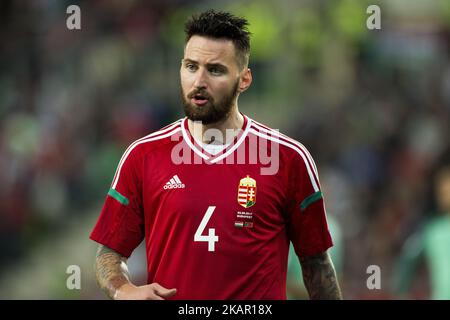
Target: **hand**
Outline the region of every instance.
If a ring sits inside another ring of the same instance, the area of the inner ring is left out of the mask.
[[[148,285],[140,286],[135,286],[130,283],[126,283],[119,288],[114,296],[114,300],[164,300],[171,297],[175,295],[177,290],[175,288],[169,289],[163,287],[157,283],[153,283]]]

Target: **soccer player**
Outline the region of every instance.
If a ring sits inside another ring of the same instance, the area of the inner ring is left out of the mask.
[[[450,255],[448,254],[450,245],[450,167],[448,160],[445,165],[439,167],[433,179],[435,194],[434,194],[437,210],[427,221],[423,223],[422,228],[408,238],[396,263],[396,267],[394,275],[394,286],[401,299],[413,297],[407,294],[410,287],[414,283],[413,279],[417,274],[420,263],[424,263],[426,271],[426,277],[428,281],[430,289],[431,299],[440,300],[450,300]]]
[[[286,279],[289,244],[293,244],[302,266],[304,282],[312,299],[340,299],[341,295],[334,268],[327,251],[332,245],[316,166],[310,154],[302,144],[249,118],[238,110],[238,96],[251,86],[252,75],[248,66],[250,47],[250,34],[247,28],[248,22],[229,13],[210,10],[189,19],[185,26],[186,40],[180,71],[181,91],[186,117],[132,143],[122,156],[99,218],[90,237],[100,244],[96,259],[96,275],[98,283],[111,299],[286,299]],[[145,239],[146,246],[148,285],[136,286],[130,280],[126,263],[133,250]]]

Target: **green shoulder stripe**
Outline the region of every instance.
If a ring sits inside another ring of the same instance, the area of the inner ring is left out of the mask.
[[[322,191],[318,191],[316,192],[304,199],[300,205],[301,211],[304,211],[309,205],[318,200],[322,198]]]
[[[117,191],[116,190],[111,188],[108,193],[108,195],[120,202],[120,203],[124,205],[128,205],[129,203],[129,201],[126,197],[122,195]]]

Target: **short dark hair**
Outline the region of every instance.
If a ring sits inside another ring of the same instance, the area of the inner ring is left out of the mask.
[[[231,40],[235,47],[238,59],[238,65],[242,68],[248,64],[248,62],[250,51],[250,33],[247,28],[249,24],[247,20],[243,18],[237,17],[228,12],[216,11],[210,9],[198,15],[193,15],[185,24],[186,44],[191,37],[195,35],[218,39],[224,39]]]

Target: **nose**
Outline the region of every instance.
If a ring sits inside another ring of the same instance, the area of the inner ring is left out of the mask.
[[[200,68],[196,74],[195,76],[194,87],[197,89],[202,88],[206,89],[207,87],[207,78],[206,73],[204,69]]]

